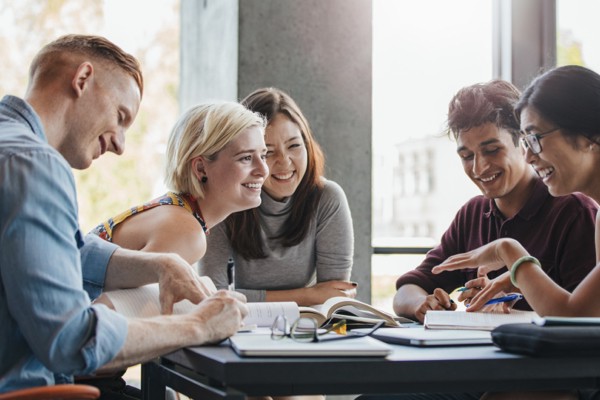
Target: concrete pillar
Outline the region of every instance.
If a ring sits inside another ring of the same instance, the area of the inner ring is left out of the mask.
[[[182,112],[197,103],[215,99],[237,101],[238,33],[238,0],[181,0],[180,67],[180,85],[179,90],[180,108]]]
[[[205,54],[213,68],[222,68],[231,73],[232,65],[217,65],[237,63],[237,76],[229,78],[237,81],[238,100],[258,87],[273,86],[287,91],[301,107],[325,153],[327,165],[326,177],[340,183],[348,197],[353,217],[355,238],[355,253],[352,279],[359,283],[359,299],[371,302],[371,189],[372,51],[372,3],[366,0],[243,0],[236,3],[239,14],[238,57],[210,59],[211,54]],[[215,51],[214,41],[221,43],[223,34],[219,25],[204,14],[222,0],[197,2],[182,0],[182,7],[182,37],[182,63],[190,62],[185,53],[200,54],[199,46]],[[189,86],[184,90],[195,92],[195,99],[203,98],[202,90],[207,86],[205,79],[214,79],[214,76],[193,76],[188,80],[190,69],[182,65],[182,86]],[[199,31],[203,33],[215,32],[204,37],[195,27],[189,26],[194,20],[208,25]],[[234,3],[228,0],[229,8],[224,15],[233,14]],[[230,96],[223,90],[223,98]],[[228,40],[222,45],[230,46]]]
[[[524,89],[539,73],[556,65],[556,0],[494,0],[494,63],[493,76],[513,82],[517,87]]]

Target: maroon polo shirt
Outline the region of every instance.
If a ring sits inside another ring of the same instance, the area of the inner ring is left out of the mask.
[[[515,239],[521,243],[529,253],[539,259],[545,272],[560,286],[571,292],[596,264],[595,247],[595,217],[597,210],[597,204],[588,197],[578,193],[557,197],[552,197],[541,180],[537,180],[531,196],[523,207],[513,218],[507,219],[502,216],[494,201],[481,196],[474,197],[459,210],[447,231],[443,235],[440,244],[428,252],[424,261],[416,269],[401,276],[396,282],[396,288],[406,284],[418,285],[431,294],[435,288],[441,288],[449,293],[469,280],[476,278],[476,270],[447,271],[437,275],[431,274],[431,269],[453,255],[470,251],[499,238],[507,237]],[[492,278],[506,272],[506,267],[487,275]],[[526,302],[521,301],[514,308],[531,309]]]

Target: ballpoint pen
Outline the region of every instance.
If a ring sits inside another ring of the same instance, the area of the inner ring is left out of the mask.
[[[234,290],[235,288],[234,282],[235,280],[234,276],[235,272],[235,264],[232,258],[229,258],[227,265],[227,272],[228,286],[228,290]]]
[[[494,298],[486,302],[484,305],[489,305],[512,301],[519,300],[523,299],[523,294],[513,293],[502,297]]]
[[[472,287],[468,288],[463,286],[464,287],[459,287],[454,290],[453,292],[462,292],[473,289],[481,290],[483,288],[479,287]]]

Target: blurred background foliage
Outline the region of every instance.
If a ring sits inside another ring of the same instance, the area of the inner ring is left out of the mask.
[[[0,78],[0,95],[11,94],[22,97],[26,90],[29,64],[36,53],[43,45],[64,34],[72,33],[101,35],[111,40],[136,57],[141,63],[145,82],[144,97],[136,120],[126,134],[126,149],[124,155],[118,157],[110,153],[95,161],[90,168],[84,171],[74,171],[77,183],[82,231],[86,232],[105,219],[130,207],[146,201],[162,193],[162,172],[164,151],[169,132],[178,115],[179,61],[179,0],[21,0],[17,1],[0,0],[0,51],[4,58],[2,74]]]

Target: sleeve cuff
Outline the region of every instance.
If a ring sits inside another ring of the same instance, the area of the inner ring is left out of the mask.
[[[112,243],[106,241],[93,234],[86,234],[84,244],[80,251],[83,277],[83,287],[92,300],[98,297],[102,292],[104,285],[106,272],[110,258],[118,246]]]
[[[92,374],[98,369],[115,358],[122,348],[124,346],[128,330],[128,324],[126,318],[103,305],[93,305],[92,308],[96,316],[96,328],[92,340],[87,344],[83,350],[85,360],[86,370],[81,372],[84,374]]]

